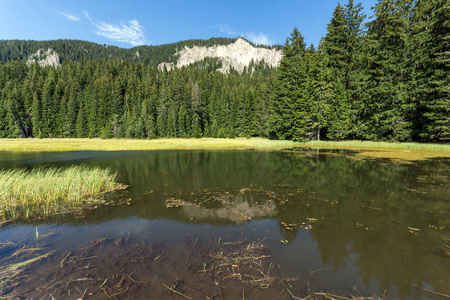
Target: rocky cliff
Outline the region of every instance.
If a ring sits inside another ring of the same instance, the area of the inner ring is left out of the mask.
[[[48,48],[48,50],[44,52],[44,49],[40,49],[35,53],[30,56],[27,62],[28,66],[29,66],[37,61],[40,66],[51,66],[56,69],[60,67],[61,63],[61,59],[58,53],[53,50],[54,49]]]
[[[234,43],[227,45],[217,45],[210,47],[201,47],[195,46],[191,48],[186,47],[177,53],[178,57],[176,64],[162,63],[157,66],[161,69],[165,67],[169,70],[175,67],[180,68],[203,60],[206,58],[217,58],[221,60],[222,64],[222,68],[216,70],[225,73],[229,73],[230,69],[233,68],[241,74],[246,66],[248,68],[251,62],[258,63],[264,61],[264,63],[271,67],[278,67],[279,64],[282,57],[282,52],[279,50],[254,47],[242,38],[238,38]]]

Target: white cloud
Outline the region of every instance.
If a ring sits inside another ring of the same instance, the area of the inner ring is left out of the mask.
[[[262,33],[256,34],[252,32],[249,32],[245,34],[245,37],[252,42],[256,44],[263,45],[271,45],[275,44],[275,41],[270,39],[269,39],[268,35]]]
[[[83,11],[83,15],[90,21],[92,22],[93,21],[90,17],[87,11]]]
[[[97,30],[94,31],[97,35],[102,36],[115,41],[128,43],[134,46],[141,45],[145,43],[144,27],[140,25],[137,20],[129,20],[128,25],[121,23],[114,24],[112,23],[108,23],[103,21],[99,23],[92,23],[96,26]]]
[[[67,13],[62,12],[60,11],[56,11],[58,14],[62,16],[71,21],[80,21],[80,18],[77,16]]]
[[[237,34],[234,30],[230,29],[228,24],[221,24],[217,25],[222,33],[225,33],[229,35],[233,35]]]
[[[145,28],[136,20],[130,20],[125,24],[121,22],[114,23],[110,23],[103,21],[98,22],[93,20],[89,15],[87,11],[82,12],[85,16],[95,27],[94,33],[100,36],[102,36],[115,41],[120,42],[128,43],[134,46],[145,44],[145,36],[144,32]]]

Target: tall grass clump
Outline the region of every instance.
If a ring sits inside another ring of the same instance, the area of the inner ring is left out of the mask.
[[[40,217],[46,217],[52,214],[71,211],[90,206],[103,199],[105,192],[114,190],[116,187],[116,174],[109,169],[102,169],[97,167],[72,166],[67,168],[35,168],[31,170],[21,169],[4,170],[0,172],[0,215],[3,220]]]

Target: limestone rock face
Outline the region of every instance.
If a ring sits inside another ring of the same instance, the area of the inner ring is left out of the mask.
[[[180,68],[205,59],[206,58],[219,58],[222,62],[222,68],[216,70],[225,73],[229,73],[231,67],[240,73],[244,72],[244,68],[249,66],[252,60],[256,63],[263,61],[271,67],[278,67],[282,57],[282,51],[272,49],[260,48],[254,47],[242,38],[238,38],[234,43],[227,45],[217,45],[210,47],[201,47],[195,46],[191,48],[186,47],[178,53],[179,58],[175,67]],[[170,69],[167,63],[163,63],[158,66],[161,70],[165,66],[168,71]]]
[[[61,59],[58,53],[49,47],[48,50],[44,52],[44,49],[39,49],[36,53],[31,55],[28,60],[27,63],[28,67],[29,66],[37,61],[40,66],[44,67],[49,65],[56,69],[58,69],[61,65]]]
[[[164,63],[160,63],[158,66],[158,69],[161,71],[165,70],[164,69],[164,68],[168,71],[172,70],[174,66],[173,67],[173,63],[169,63],[163,62]]]

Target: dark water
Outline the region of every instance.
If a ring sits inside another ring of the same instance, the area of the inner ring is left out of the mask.
[[[168,290],[167,286],[195,299],[292,299],[292,295],[304,297],[309,291],[326,292],[344,296],[378,296],[390,299],[441,299],[450,294],[450,237],[449,194],[450,160],[440,159],[410,164],[403,164],[380,160],[361,161],[349,158],[351,154],[286,151],[150,151],[45,153],[0,153],[0,168],[11,168],[41,166],[66,166],[79,164],[109,167],[118,172],[119,182],[130,185],[122,199],[132,199],[130,205],[101,207],[85,216],[60,216],[27,224],[21,222],[4,226],[0,232],[0,243],[10,241],[19,247],[38,245],[53,253],[24,272],[25,276],[14,284],[4,285],[1,292],[5,296],[20,295],[24,298],[47,299],[92,299],[107,298],[134,299],[184,298]],[[254,259],[247,267],[220,266],[218,255],[248,254],[249,245],[258,245],[256,256],[266,256],[263,262]],[[273,279],[267,286],[250,280],[257,267]],[[0,260],[12,254],[13,248],[4,246],[0,250]],[[36,227],[41,238],[36,243]],[[288,283],[284,278],[298,279]]]

